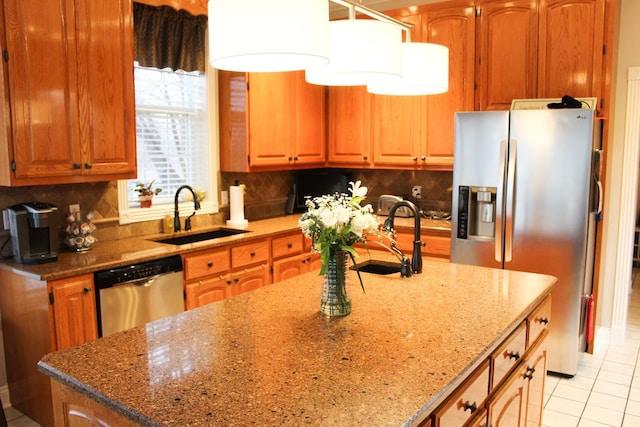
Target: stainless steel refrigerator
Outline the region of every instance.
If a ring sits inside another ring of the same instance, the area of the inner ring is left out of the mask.
[[[579,352],[585,350],[586,312],[592,287],[597,206],[602,197],[599,182],[600,127],[593,110],[581,109],[557,110],[520,110],[496,112],[462,112],[455,115],[455,153],[453,180],[451,262],[554,275],[559,281],[552,293],[552,308],[549,340],[548,371],[570,376],[576,375]]]

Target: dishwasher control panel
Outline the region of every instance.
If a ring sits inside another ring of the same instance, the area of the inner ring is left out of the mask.
[[[94,273],[94,280],[97,285],[102,288],[155,276],[166,273],[182,271],[182,261],[181,257],[176,255],[172,257],[119,267],[98,271]]]

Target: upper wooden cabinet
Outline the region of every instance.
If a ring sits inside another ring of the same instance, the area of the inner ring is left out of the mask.
[[[523,99],[536,98],[537,78],[538,22],[538,9],[537,0],[478,0],[477,5],[477,54],[478,58],[476,75],[477,83],[476,110],[509,110],[513,99]]]
[[[306,83],[303,71],[283,73],[242,73],[223,71],[218,71],[219,93],[220,140],[220,163],[222,171],[247,172],[253,170],[271,170],[324,165],[326,158],[326,104],[324,87]]]
[[[370,102],[371,96],[364,86],[348,86],[346,87],[328,87],[328,163],[332,166],[365,167],[370,167],[372,163],[371,150]]]
[[[4,0],[0,22],[5,59],[3,67],[5,106],[4,116],[6,132],[0,138],[0,159],[7,164],[1,165],[0,185],[35,185],[98,181],[136,177],[135,112],[133,81],[133,33],[132,4],[130,0],[76,0],[64,2],[45,2],[38,0]]]
[[[538,98],[557,98],[568,94],[577,98],[586,97],[597,97],[599,101],[603,96],[602,90],[605,22],[605,0],[539,0],[539,28],[538,73]]]

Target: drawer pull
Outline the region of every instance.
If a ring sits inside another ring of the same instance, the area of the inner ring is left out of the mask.
[[[518,360],[520,359],[520,355],[519,352],[515,352],[511,351],[512,352],[508,352],[508,355],[507,353],[509,359],[513,359]]]
[[[524,378],[528,379],[529,381],[533,379],[533,374],[536,370],[536,369],[532,367],[528,367],[527,370],[526,375],[525,373]]]
[[[255,252],[251,252],[250,255],[251,257],[255,257],[256,253]]]
[[[287,246],[288,249],[291,249],[292,248],[292,244],[290,243],[288,243]]]
[[[83,289],[83,293],[86,294],[90,293],[91,292],[91,288],[87,287],[84,287]]]
[[[237,283],[239,282],[239,278],[235,277],[237,278],[234,278],[234,282]]]
[[[210,260],[207,264],[207,265],[209,268],[213,267],[214,263],[211,261]]]
[[[232,283],[233,282],[229,279],[225,282],[227,282],[227,285],[231,285]]]
[[[464,403],[463,407],[464,411],[465,411],[469,410],[472,415],[477,409],[477,405],[476,402],[471,403],[471,405],[468,401]]]
[[[306,259],[302,259],[301,263],[302,261],[302,264],[304,264],[308,261]]]
[[[549,323],[549,319],[545,317],[544,318],[540,318],[539,321],[540,323],[545,324],[545,325]]]

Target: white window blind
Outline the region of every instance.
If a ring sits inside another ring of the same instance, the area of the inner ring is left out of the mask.
[[[136,63],[134,69],[136,108],[136,126],[138,179],[124,181],[126,185],[126,196],[123,193],[125,189],[120,188],[120,195],[126,198],[126,206],[120,201],[121,219],[123,223],[161,217],[163,213],[173,209],[175,191],[184,183],[205,192],[207,196],[203,204],[203,212],[212,210],[211,196],[217,192],[211,188],[212,180],[210,166],[211,159],[207,123],[207,78],[203,72],[189,72],[141,67]],[[162,188],[162,192],[154,197],[152,209],[140,208],[137,194],[132,190],[138,182],[146,184],[154,181],[153,188]],[[181,202],[184,196],[191,193],[185,191],[181,193]]]

